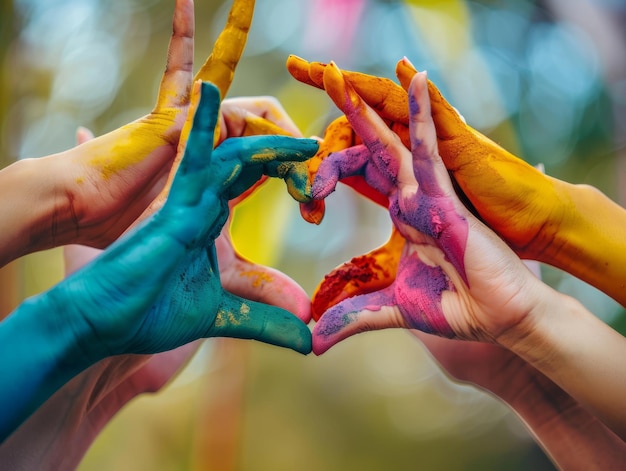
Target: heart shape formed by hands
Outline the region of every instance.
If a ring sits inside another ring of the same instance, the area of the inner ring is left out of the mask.
[[[573,185],[548,176],[502,148],[467,124],[458,113],[445,99],[433,83],[427,81],[439,151],[459,197],[469,209],[499,235],[520,257],[539,261],[561,268],[598,288],[621,303],[626,305],[626,295],[621,282],[626,276],[626,256],[622,230],[626,216],[626,210],[593,188],[585,185]],[[373,172],[376,165],[364,165],[371,150],[362,145],[362,140],[347,117],[343,115],[328,126],[317,155],[308,162],[312,182],[321,171],[328,186],[340,180],[374,202],[387,207],[386,188],[367,184],[368,172]],[[316,289],[313,299],[313,318],[318,319],[328,308],[349,297],[374,291],[393,283],[403,245],[394,227],[390,241],[369,253],[342,264],[326,276]],[[407,148],[411,147],[409,132],[409,102],[406,90],[416,70],[406,58],[398,62],[396,70],[401,86],[386,78],[342,70],[343,78],[355,91],[385,122]],[[340,80],[327,72],[331,65],[317,62],[311,63],[291,55],[287,61],[287,67],[292,76],[303,83],[324,89],[333,97],[332,87]],[[322,220],[324,211],[322,196],[318,194],[312,202],[301,205],[301,212],[306,221],[318,223]],[[327,159],[333,152],[344,155],[327,164]]]

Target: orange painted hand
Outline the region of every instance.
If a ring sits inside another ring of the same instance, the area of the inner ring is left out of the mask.
[[[626,305],[626,235],[623,229],[626,225],[626,211],[594,188],[584,185],[573,185],[546,175],[502,148],[465,123],[454,109],[443,97],[430,80],[428,85],[439,150],[445,165],[460,189],[462,197],[488,226],[494,230],[522,258],[537,260],[565,270],[605,292],[622,304]],[[344,70],[345,78],[399,136],[406,147],[410,146],[408,132],[408,98],[404,89],[391,80]],[[288,61],[288,69],[294,77],[304,83],[323,88],[325,64],[308,62],[293,56]],[[402,85],[406,89],[416,70],[404,59],[398,63],[396,73]]]

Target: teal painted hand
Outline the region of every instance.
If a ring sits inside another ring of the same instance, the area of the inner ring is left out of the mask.
[[[317,151],[317,141],[279,136],[264,136],[229,139],[213,151],[213,136],[220,100],[219,93],[213,85],[204,82],[200,101],[193,119],[193,126],[167,200],[162,209],[122,237],[92,262],[48,291],[25,301],[0,325],[0,342],[7,353],[0,358],[0,369],[3,373],[0,394],[0,441],[7,436],[54,392],[78,373],[97,361],[110,356],[127,353],[155,353],[172,349],[200,338],[222,336],[255,339],[309,354],[311,348],[311,334],[304,322],[283,309],[243,299],[226,292],[221,286],[216,254],[215,241],[228,217],[228,200],[256,182],[255,175],[281,175],[281,162],[305,161]],[[201,91],[195,87],[194,98]]]
[[[122,353],[154,353],[172,349],[198,338],[222,336],[256,339],[306,353],[310,351],[310,335],[306,326],[294,316],[279,308],[245,300],[226,292],[221,285],[214,242],[228,217],[228,201],[249,188],[263,175],[278,176],[285,162],[302,161],[313,155],[317,148],[316,141],[278,136],[261,136],[228,139],[211,151],[220,97],[218,91],[210,84],[204,83],[192,130],[168,199],[163,208],[136,230],[106,251],[92,264],[60,285],[61,300],[71,300],[70,307],[74,320],[87,326],[89,342],[82,346],[87,355],[94,359]]]

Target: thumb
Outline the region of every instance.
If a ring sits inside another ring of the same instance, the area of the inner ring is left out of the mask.
[[[315,290],[312,300],[312,317],[318,321],[321,315],[332,306],[348,298],[380,290],[392,284],[395,279],[401,254],[405,243],[405,239],[395,226],[392,226],[392,233],[386,243],[364,255],[355,257],[336,268],[326,275]]]
[[[304,322],[308,323],[311,319],[311,304],[308,296],[302,287],[287,275],[275,269],[250,262],[236,254],[235,260],[226,271],[221,273],[221,278],[224,289],[243,298],[279,307],[293,313]]]
[[[392,328],[406,327],[406,323],[397,307],[393,293],[394,289],[393,285],[383,290],[347,299],[325,312],[313,329],[313,352],[317,355],[321,355],[337,343],[353,335],[364,332]]]
[[[226,337],[256,340],[281,347],[289,348],[304,355],[311,352],[311,334],[306,324],[286,310],[273,306],[244,299],[224,291],[224,298],[216,317],[214,324],[207,336],[214,337]]]

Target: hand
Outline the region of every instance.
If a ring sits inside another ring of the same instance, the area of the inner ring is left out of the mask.
[[[151,355],[119,355],[102,360],[81,373],[66,384],[49,399],[0,446],[0,462],[10,469],[27,469],[74,470],[102,429],[129,401],[138,395],[158,391],[182,370],[197,350],[201,341],[196,341],[173,350]],[[273,269],[253,264],[243,259],[234,251],[226,225],[216,243],[222,286],[229,292],[252,300],[273,305],[294,313],[307,324],[310,319],[310,303],[307,295],[301,287],[285,275]],[[83,246],[73,245],[64,247],[64,257],[66,276],[81,268],[100,254],[101,250]],[[87,139],[90,134],[85,130],[80,130],[79,139]],[[243,195],[231,201],[231,208],[242,199]]]
[[[4,169],[0,174],[4,198],[3,217],[13,223],[0,237],[0,266],[27,253],[72,243],[104,248],[119,237],[142,212],[163,188],[173,163],[188,110],[193,74],[194,7],[192,0],[177,0],[174,13],[173,32],[168,51],[168,59],[154,110],[146,116],[104,135],[62,153],[38,159],[24,159]],[[249,0],[235,0],[228,21],[211,54],[195,78],[215,83],[224,97],[232,80],[234,69],[243,51],[252,17],[252,9]]]
[[[5,438],[55,391],[91,364],[109,356],[128,353],[155,353],[176,348],[197,339],[213,336],[252,338],[308,353],[311,348],[309,331],[304,323],[282,309],[244,300],[224,291],[220,283],[214,242],[228,216],[228,199],[236,197],[257,181],[259,174],[277,175],[281,162],[300,161],[313,155],[317,149],[317,141],[277,136],[264,136],[230,139],[211,151],[220,98],[217,88],[204,82],[202,98],[193,119],[195,125],[183,150],[184,155],[171,188],[171,193],[162,209],[116,242],[91,263],[48,291],[24,302],[0,326],[0,340],[5,343],[10,354],[0,359],[5,372],[13,381],[2,389],[1,402],[14,406],[0,410],[1,438]],[[29,345],[26,355],[24,338],[30,338],[37,346]]]
[[[325,69],[324,80],[326,89],[364,142],[364,146],[331,155],[320,166],[313,187],[313,196],[323,198],[332,191],[337,180],[347,175],[362,174],[370,186],[388,196],[390,214],[395,227],[405,239],[395,281],[385,289],[345,300],[322,315],[313,332],[313,349],[316,354],[322,353],[342,339],[359,332],[390,327],[412,328],[446,337],[493,342],[504,332],[521,322],[532,310],[544,305],[542,298],[555,298],[548,287],[537,280],[510,249],[464,207],[456,195],[446,170],[437,153],[436,132],[431,118],[426,76],[421,74],[416,75],[409,91],[411,119],[410,124],[412,151],[408,150],[377,114],[367,106],[333,64]]]
[[[626,293],[620,280],[625,278],[626,253],[623,249],[623,228],[626,223],[626,210],[589,185],[573,185],[543,174],[507,151],[465,123],[432,82],[428,82],[433,118],[437,131],[439,151],[445,165],[451,174],[463,201],[522,258],[541,261],[569,272],[601,290],[621,303],[626,305]],[[408,100],[405,90],[416,71],[407,59],[398,62],[396,73],[403,87],[388,79],[344,70],[344,76],[367,103],[385,120],[406,146],[410,148],[408,125]],[[326,64],[307,61],[291,55],[287,62],[288,71],[300,82],[325,89],[324,81]],[[328,135],[329,142],[325,146],[339,146],[339,151],[353,145],[354,139],[344,131],[335,136]],[[361,175],[344,180],[346,183],[376,202],[380,200],[372,189],[363,191]],[[313,215],[308,210],[302,211],[305,218],[319,223],[323,215],[322,202],[313,205]],[[308,164],[315,169],[328,154],[321,153]],[[373,276],[382,276],[377,271]]]
[[[561,388],[621,437],[626,436],[626,420],[622,398],[626,388],[623,373],[614,360],[626,354],[624,338],[588,311],[576,300],[555,291],[535,278],[507,245],[465,208],[456,195],[446,169],[438,154],[435,128],[432,119],[425,73],[414,76],[408,90],[409,98],[411,153],[345,81],[336,67],[330,66],[324,74],[325,87],[361,136],[371,155],[370,166],[365,168],[365,177],[369,184],[382,191],[388,191],[390,213],[393,223],[406,240],[394,283],[383,290],[343,301],[322,316],[313,333],[313,352],[322,353],[342,339],[359,332],[390,327],[403,327],[452,338],[497,343],[519,356]],[[325,184],[321,166],[319,191],[315,180],[313,194],[322,196],[331,189]]]
[[[132,238],[125,238],[108,250],[78,276],[68,278],[63,284],[62,298],[84,299],[85,303],[74,303],[73,319],[82,319],[100,342],[94,351],[87,345],[84,349],[97,357],[123,353],[152,353],[171,349],[198,338],[217,335],[249,338],[263,334],[266,341],[282,344],[294,333],[278,328],[296,321],[288,313],[276,314],[278,310],[243,300],[223,291],[220,282],[214,243],[228,216],[228,201],[245,191],[263,174],[276,175],[282,161],[307,159],[318,147],[314,141],[275,136],[228,139],[211,153],[213,130],[220,96],[213,87],[204,84],[202,101],[195,118],[194,131],[190,134],[182,161],[164,207],[135,232]],[[301,330],[293,348],[306,351],[306,333]],[[160,298],[147,313],[136,307],[154,299],[156,289]],[[148,288],[146,280],[132,281],[140,273],[150,272],[147,279],[154,277],[154,286]],[[111,304],[104,313],[95,307],[105,299]],[[144,259],[141,267],[134,267],[133,260],[141,254]],[[209,157],[209,166],[202,166],[203,159]],[[149,263],[160,265],[158,269]],[[256,310],[258,317],[252,315]]]

